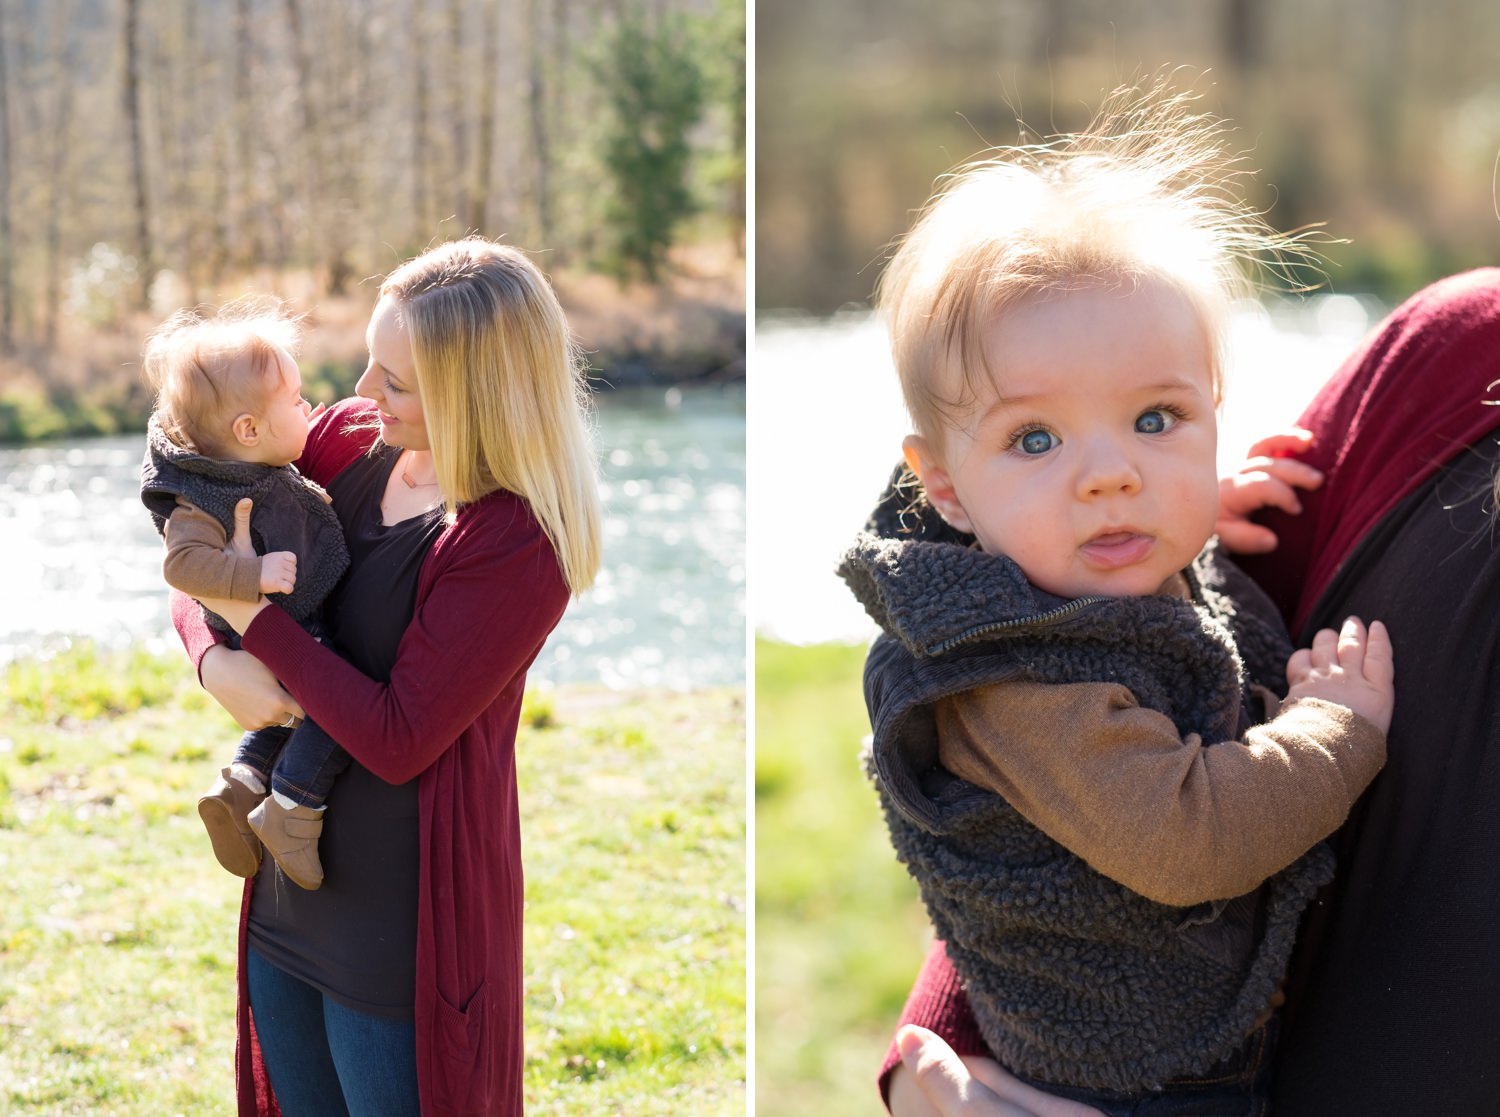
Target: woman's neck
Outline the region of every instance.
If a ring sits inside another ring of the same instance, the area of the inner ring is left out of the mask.
[[[409,488],[416,489],[436,488],[438,484],[435,465],[430,451],[414,450],[405,450],[398,462],[397,469],[403,481]]]
[[[443,496],[437,483],[430,452],[420,451],[402,451],[389,478],[381,502],[382,522],[388,526],[425,513],[443,503]]]

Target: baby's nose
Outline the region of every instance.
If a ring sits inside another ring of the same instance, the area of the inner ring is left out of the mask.
[[[1114,447],[1099,447],[1088,459],[1080,471],[1078,479],[1078,494],[1081,499],[1092,499],[1102,496],[1120,494],[1134,494],[1141,489],[1141,475],[1129,457]]]

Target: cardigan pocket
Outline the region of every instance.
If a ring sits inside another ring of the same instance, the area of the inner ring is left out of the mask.
[[[462,1009],[456,1008],[438,991],[435,1000],[435,1037],[437,1052],[435,1081],[431,1084],[434,1107],[439,1114],[482,1114],[490,1112],[494,1058],[486,1043],[486,986],[481,984]]]

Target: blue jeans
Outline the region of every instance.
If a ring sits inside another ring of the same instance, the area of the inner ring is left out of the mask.
[[[386,1019],[351,1010],[265,960],[253,948],[248,951],[247,975],[251,1008],[269,1079],[284,1117],[420,1117],[416,1065],[414,1021]]]
[[[1051,1094],[1092,1105],[1109,1117],[1265,1117],[1269,1112],[1270,1063],[1280,1018],[1275,1016],[1255,1029],[1238,1050],[1202,1074],[1173,1079],[1155,1093],[1134,1096],[1057,1084],[1022,1076],[1022,1080]]]

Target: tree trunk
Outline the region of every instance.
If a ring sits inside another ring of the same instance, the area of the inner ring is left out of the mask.
[[[463,6],[462,0],[450,0],[447,11],[448,21],[448,122],[452,130],[451,139],[452,146],[449,181],[455,186],[455,215],[467,220],[466,207],[468,202],[469,176],[467,123],[471,106],[468,102],[468,84],[466,80],[469,70],[465,60]]]
[[[476,160],[468,208],[468,224],[473,231],[484,234],[486,230],[489,197],[492,185],[494,134],[496,109],[495,102],[500,89],[501,55],[499,36],[499,8],[501,0],[486,0],[481,9],[481,51],[486,63],[480,67],[479,110],[476,143]]]
[[[547,114],[547,84],[544,73],[546,53],[542,33],[541,0],[528,0],[528,94],[530,138],[535,171],[535,206],[539,247],[552,248],[551,181],[552,162],[549,144],[550,136]]]
[[[1264,58],[1265,33],[1270,7],[1270,0],[1226,0],[1224,11],[1224,34],[1226,55],[1235,70],[1246,74],[1259,68]]]
[[[55,119],[51,122],[53,135],[48,166],[48,194],[44,236],[44,262],[43,325],[44,347],[50,354],[57,346],[62,284],[62,216],[68,205],[72,176],[70,172],[71,138],[73,131],[75,83],[65,78],[57,82]],[[60,43],[57,72],[66,75],[74,72],[75,50],[72,40],[74,4],[60,2],[54,10],[55,39]]]
[[[134,217],[134,237],[138,279],[138,306],[147,306],[155,269],[146,184],[144,139],[140,101],[139,0],[125,0],[125,19],[124,23],[125,55],[123,103],[129,137]]]
[[[413,53],[413,120],[410,152],[414,222],[420,239],[431,235],[431,215],[428,189],[430,160],[427,144],[427,130],[429,126],[429,75],[426,27],[426,0],[411,0],[408,13]]]
[[[8,89],[9,75],[6,58],[9,40],[5,14],[5,0],[0,0],[0,355],[10,355],[14,350],[14,253],[11,220],[11,200],[13,156],[9,123],[10,114]]]

